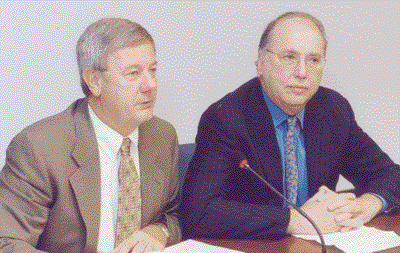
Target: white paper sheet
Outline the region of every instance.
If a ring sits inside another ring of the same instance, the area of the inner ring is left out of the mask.
[[[167,252],[168,253],[221,253],[243,253],[243,252],[215,246],[189,239],[180,243],[174,245],[166,248],[163,252],[163,253]]]
[[[348,253],[358,253],[363,252],[367,253],[386,249],[398,246],[400,246],[400,237],[395,232],[391,231],[385,231],[370,227],[363,226],[360,229],[343,233],[335,233],[323,235],[324,239],[326,245],[334,245],[338,248]],[[314,240],[320,242],[318,235],[293,235],[303,239],[310,240]]]

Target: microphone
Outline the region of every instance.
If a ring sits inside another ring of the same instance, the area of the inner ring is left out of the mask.
[[[310,222],[316,231],[320,239],[322,248],[321,251],[322,253],[326,253],[326,246],[322,234],[319,229],[311,218],[304,212],[299,208],[291,203],[290,201],[271,185],[263,178],[256,172],[251,168],[244,156],[240,151],[237,151],[238,155],[239,155],[240,159],[239,167],[242,169],[246,169],[251,172],[256,176],[275,193],[303,216]]]

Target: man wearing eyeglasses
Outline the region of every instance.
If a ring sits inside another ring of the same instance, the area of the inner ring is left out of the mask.
[[[312,218],[323,233],[330,233],[358,228],[380,213],[395,210],[400,204],[400,169],[357,124],[352,110],[347,100],[331,89],[320,87],[327,49],[327,40],[322,22],[307,13],[291,12],[282,15],[268,25],[261,38],[256,64],[258,77],[251,80],[209,107],[201,118],[196,139],[196,151],[190,164],[183,192],[181,217],[185,237],[207,237],[276,239],[288,234],[315,234],[311,225],[250,173],[238,167],[237,151],[243,153],[252,168]],[[334,193],[340,173],[349,179],[356,187],[356,193]]]

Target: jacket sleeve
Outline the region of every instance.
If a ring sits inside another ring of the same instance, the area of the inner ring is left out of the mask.
[[[348,120],[349,126],[349,135],[345,147],[343,166],[341,172],[344,176],[352,182],[355,186],[357,194],[370,193],[374,193],[384,198],[388,203],[388,210],[385,212],[391,212],[400,208],[400,166],[394,163],[385,152],[383,152],[380,148],[357,124],[352,110],[346,99],[346,105],[349,117]]]
[[[7,150],[6,163],[0,174],[0,251],[5,252],[44,252],[34,249],[40,236],[44,229],[48,216],[49,210],[52,200],[52,194],[50,180],[46,174],[45,163],[45,158],[40,153],[33,151],[35,150],[24,135],[20,134],[11,142]]]
[[[168,237],[167,245],[172,245],[177,243],[181,241],[181,230],[178,217],[178,213],[177,211],[179,207],[180,199],[179,179],[178,156],[178,141],[176,135],[173,142],[171,153],[173,153],[172,160],[172,179],[170,184],[170,188],[172,193],[170,197],[169,202],[166,207],[165,215],[162,221],[167,227],[170,234],[169,239]]]
[[[218,105],[206,111],[201,118],[196,139],[196,149],[192,160],[189,165],[187,176],[183,188],[181,215],[182,225],[184,237],[205,237],[259,239],[276,239],[285,235],[289,220],[289,209],[280,206],[256,204],[245,201],[234,200],[228,196],[233,187],[237,187],[236,192],[241,186],[231,182],[231,176],[239,170],[236,150],[240,150],[240,146],[236,137],[235,127],[228,124],[227,116],[223,114]],[[257,191],[257,189],[246,189],[246,191]]]

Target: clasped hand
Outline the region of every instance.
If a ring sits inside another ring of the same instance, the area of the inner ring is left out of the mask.
[[[156,251],[163,251],[164,248],[167,242],[167,236],[161,231],[159,226],[155,225],[149,225],[134,233],[127,239],[120,244],[112,251],[109,253],[146,253]]]
[[[365,194],[357,198],[353,193],[337,193],[322,185],[317,193],[304,204],[301,208],[316,224],[323,234],[338,232],[344,232],[359,228],[371,220],[374,216],[378,214],[382,208],[382,201],[377,197],[371,194]],[[305,218],[298,214],[296,210],[292,209],[291,212],[291,216],[288,229],[288,233],[295,234],[315,234],[316,232],[310,223]]]

